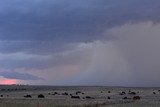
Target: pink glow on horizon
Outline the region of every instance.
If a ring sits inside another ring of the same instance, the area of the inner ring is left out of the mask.
[[[7,85],[17,84],[17,80],[13,79],[0,79],[0,84]]]

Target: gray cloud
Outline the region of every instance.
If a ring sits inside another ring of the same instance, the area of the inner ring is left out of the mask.
[[[82,0],[81,2],[73,0],[68,1],[64,0],[57,1],[55,0],[50,0],[42,1],[44,0],[36,1],[38,0],[28,1],[24,0],[23,2],[19,0],[12,1],[8,0],[4,1],[1,1],[0,4],[1,9],[0,14],[0,24],[1,22],[0,29],[0,53],[8,53],[21,52],[39,54],[48,54],[59,51],[64,51],[72,48],[69,44],[80,42],[92,42],[96,40],[110,40],[114,38],[110,35],[104,35],[103,32],[106,28],[110,28],[118,25],[122,25],[129,22],[139,22],[149,20],[151,20],[155,22],[159,21],[160,16],[159,15],[159,1],[155,0],[150,1],[148,0],[144,0],[140,1],[136,0],[124,0],[120,1],[114,0],[107,0],[109,1],[103,0],[99,1],[93,0]]]
[[[18,0],[14,1],[1,1],[2,9],[0,17],[1,24],[0,29],[1,27],[1,34],[0,39],[3,40],[55,40],[61,42],[67,41],[71,42],[82,41],[90,41],[98,39],[103,39],[104,36],[100,34],[107,27],[111,27],[129,22],[149,20],[157,21],[159,18],[159,6],[156,4],[159,4],[159,1],[154,0],[151,2],[147,0],[140,1],[134,0],[136,1],[130,0],[125,0],[118,2],[114,0],[110,1],[103,0],[98,2],[89,0],[81,2],[81,3],[76,0],[67,1],[63,0],[58,2],[54,0],[52,1],[49,0],[45,1],[35,1],[37,0],[29,1],[21,1]],[[104,38],[111,38],[106,36]]]
[[[160,49],[159,45],[160,35],[159,37],[160,31],[159,32],[160,26],[160,24],[155,24],[152,22],[146,22],[142,23],[138,23],[134,24],[129,23],[122,26],[118,26],[109,30],[107,30],[106,34],[114,35],[117,39],[116,40],[104,43],[100,42],[95,45],[95,53],[93,53],[95,57],[93,59],[92,64],[90,68],[86,69],[86,72],[81,74],[80,78],[73,82],[71,81],[72,84],[78,84],[76,83],[83,84],[97,85],[122,86],[155,86],[159,86],[158,82],[160,81],[159,77],[160,73],[159,71],[160,69],[159,65],[160,61],[159,55],[160,53]]]
[[[0,72],[0,76],[5,77],[3,78],[13,79],[26,80],[42,80],[43,78],[38,77],[27,73],[23,73],[13,72],[15,71],[11,72],[5,71],[4,72]]]
[[[56,43],[53,41],[0,41],[0,53],[8,54],[12,53],[16,53],[20,52],[28,54],[46,55],[49,55],[55,53],[59,53],[67,51],[70,51],[75,49],[77,45],[77,43],[73,44],[75,43],[71,43],[65,44],[66,45],[60,43]]]
[[[42,54],[46,52],[42,52],[44,51],[46,51],[45,49],[41,50],[43,51],[39,53],[35,54],[34,55],[32,50],[32,53],[25,53],[22,51],[23,52],[8,53],[4,53],[0,54],[0,67],[4,69],[10,69],[25,68],[30,69],[34,68],[39,69],[44,69],[52,67],[67,65],[74,64],[80,64],[84,65],[89,62],[91,61],[92,55],[91,55],[93,52],[92,48],[92,44],[95,44],[93,43],[78,43],[73,45],[70,45],[70,47],[66,49],[69,49],[65,51],[66,47],[63,51],[57,51],[53,50],[49,55],[47,54]],[[73,47],[72,48],[72,49],[69,48]],[[48,51],[47,51],[48,53],[50,52]]]
[[[12,70],[18,69],[28,69],[34,74],[35,73],[42,75],[43,74],[42,70],[49,73],[63,78],[62,84],[72,83],[68,78],[79,84],[81,83],[89,84],[93,83],[103,85],[123,85],[123,83],[129,85],[136,85],[137,80],[140,84],[145,85],[144,81],[149,81],[149,80],[143,76],[144,72],[139,71],[146,71],[150,73],[148,69],[155,71],[156,72],[151,73],[155,79],[150,78],[151,84],[156,84],[155,81],[158,80],[156,76],[158,69],[159,71],[158,65],[159,59],[154,57],[159,52],[149,53],[160,49],[156,46],[148,45],[148,43],[154,44],[154,41],[148,34],[152,35],[158,35],[157,29],[160,27],[151,26],[146,24],[150,28],[143,29],[146,27],[141,22],[146,22],[150,21],[157,25],[160,18],[159,12],[160,8],[160,1],[156,0],[123,0],[119,1],[115,0],[72,0],[34,0],[30,1],[26,0],[20,1],[22,0],[6,0],[0,2],[0,68]],[[71,67],[75,68],[75,78],[68,76],[65,79],[65,74],[70,73],[69,70],[74,71]],[[55,81],[50,76],[48,81],[51,85],[53,80],[55,84],[61,82]],[[141,36],[141,32],[145,32],[149,31],[146,37]],[[155,59],[154,67],[150,67],[154,64],[149,63],[150,61],[154,62]],[[159,37],[154,36],[155,40],[159,40]],[[131,28],[135,26],[140,29]],[[147,39],[143,43],[143,38]],[[138,48],[132,46],[136,44]],[[140,67],[144,65],[149,67]],[[135,75],[140,72],[139,76]],[[146,51],[148,48],[150,52]],[[127,29],[128,26],[131,29]],[[111,28],[114,31],[110,31]],[[157,31],[157,34],[153,33]],[[151,59],[147,58],[151,56]],[[130,24],[126,26],[129,22]],[[23,72],[28,72],[27,70]],[[13,72],[8,72],[8,74]]]

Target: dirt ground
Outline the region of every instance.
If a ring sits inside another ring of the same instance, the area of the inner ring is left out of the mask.
[[[3,86],[4,85],[0,86],[0,107],[52,107],[159,107],[160,105],[160,88],[146,88],[116,87],[63,87],[43,86],[37,86],[21,85]],[[40,96],[41,94],[41,98],[39,98]]]

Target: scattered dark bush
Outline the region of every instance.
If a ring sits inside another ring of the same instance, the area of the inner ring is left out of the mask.
[[[30,95],[26,95],[23,97],[28,98],[32,98],[32,96]]]
[[[77,91],[76,94],[77,95],[83,92],[80,91]]]
[[[133,100],[140,100],[141,99],[140,96],[135,96],[134,95]]]
[[[107,99],[111,99],[111,97],[107,97]]]
[[[126,97],[122,98],[125,99],[129,99]]]
[[[46,97],[42,94],[40,94],[39,93],[38,98],[44,98]]]
[[[63,93],[61,94],[63,95],[70,95],[66,92],[65,92]]]
[[[87,96],[86,95],[86,99],[95,99],[93,97]]]
[[[136,93],[135,92],[131,92],[128,94],[132,95],[136,95]]]
[[[72,99],[80,99],[80,97],[78,96],[71,96]]]
[[[126,94],[123,90],[120,94],[121,95],[125,95]]]
[[[55,92],[51,95],[61,95],[57,92]]]

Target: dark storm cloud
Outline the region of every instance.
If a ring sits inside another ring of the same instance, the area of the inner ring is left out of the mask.
[[[60,53],[50,55],[38,54],[19,53],[14,53],[10,54],[6,53],[0,54],[0,68],[8,69],[25,68],[30,68],[41,69],[53,67],[65,65],[79,64],[83,64],[84,62],[88,62],[90,59],[92,51],[91,51],[88,49],[82,49],[77,47],[77,51],[75,46],[75,49],[70,51],[69,48],[67,51],[63,50],[63,52],[58,52]],[[44,51],[46,51],[45,48],[41,53],[45,53]],[[87,57],[84,59],[82,58]],[[55,50],[54,52],[56,53]],[[53,54],[53,51],[52,52]]]
[[[1,63],[0,67],[6,69],[10,69],[23,68],[21,67],[28,68],[33,68],[40,69],[45,68],[48,66],[46,64],[48,63],[45,61],[39,61],[32,59],[28,60],[24,60],[20,61],[17,59],[18,60],[14,59],[16,60],[8,59],[9,60],[5,59],[3,60],[1,60],[0,65]]]
[[[52,3],[50,5],[47,0],[47,2],[42,1],[38,1],[28,2],[24,1],[24,3],[19,1],[17,1],[11,2],[10,0],[11,3],[13,8],[6,8],[6,7],[2,10],[4,10],[1,15],[1,35],[0,39],[3,40],[51,40],[70,41],[76,41],[87,40],[87,41],[93,38],[98,38],[93,35],[94,33],[95,28],[91,27],[96,25],[96,20],[99,22],[97,19],[92,18],[92,16],[88,15],[87,9],[80,5],[76,6],[71,2],[62,2],[50,1],[48,1]],[[12,3],[16,2],[20,4],[15,6],[14,5],[16,4],[12,4]],[[24,5],[24,11],[21,10],[22,6],[20,5]]]
[[[113,27],[119,25],[129,22],[146,21],[146,20],[159,21],[160,18],[159,11],[160,10],[159,1],[155,0],[149,1],[151,0],[144,0],[140,1],[136,0],[124,0],[120,1],[114,0],[103,0],[99,1],[95,0],[80,0],[82,1],[74,0],[69,1],[65,0],[44,0],[46,1],[40,0],[34,0],[30,1],[26,0],[20,1],[22,0],[13,0],[15,1],[8,0],[0,1],[0,45],[0,53],[7,53],[22,52],[38,54],[49,54],[54,52],[63,51],[73,48],[67,43],[71,44],[77,42],[91,42],[95,40],[109,40],[114,38],[109,35],[105,36],[102,32],[107,28]]]
[[[22,52],[30,54],[34,54],[45,55],[49,54],[62,52],[65,51],[73,50],[76,46],[76,45],[71,44],[73,43],[69,44],[61,45],[59,42],[58,44],[56,40],[55,42],[53,41],[0,41],[0,53],[4,53],[6,54],[13,53]]]
[[[25,73],[11,72],[6,71],[4,72],[0,72],[0,76],[5,77],[3,78],[13,79],[26,80],[41,80],[42,78],[29,74]]]
[[[57,0],[36,1],[38,0],[29,1],[23,0],[25,1],[16,0],[14,1],[9,0],[5,1],[1,1],[0,21],[1,23],[0,28],[1,34],[0,39],[3,40],[38,40],[42,41],[47,40],[53,40],[54,42],[59,41],[63,42],[90,41],[98,39],[103,39],[104,37],[99,33],[108,27],[110,27],[128,22],[129,21],[152,20],[159,20],[159,6],[157,5],[160,1],[153,0],[152,2],[148,0],[139,1],[137,0],[124,0],[120,1],[114,0],[103,0],[99,1],[93,0],[81,0],[83,1],[73,0],[68,1],[64,0],[56,1]],[[108,36],[107,38],[112,38]]]
[[[71,81],[76,80],[74,84],[80,83],[87,78],[86,84],[96,83],[93,85],[99,84],[103,85],[110,81],[109,85],[114,83],[117,85],[125,83],[129,85],[132,81],[136,85],[137,80],[138,82],[143,84],[148,78],[143,77],[143,80],[139,75],[139,79],[135,79],[133,74],[137,68],[137,72],[141,72],[141,76],[146,73],[144,71],[148,69],[156,71],[152,77],[156,76],[156,79],[151,82],[158,81],[156,74],[159,69],[159,66],[154,68],[148,66],[150,64],[150,66],[159,64],[146,63],[148,67],[141,67],[142,63],[138,63],[135,61],[140,61],[139,54],[145,54],[141,51],[146,46],[151,47],[146,43],[152,42],[158,44],[158,42],[151,41],[143,42],[143,37],[139,38],[143,32],[150,31],[145,35],[149,34],[147,40],[153,39],[150,35],[155,35],[154,28],[158,32],[160,27],[152,27],[160,21],[160,16],[159,12],[160,8],[160,1],[156,0],[22,0],[1,0],[0,3],[0,68],[9,70],[9,71],[22,69],[24,74],[20,74],[15,72],[5,72],[1,74],[3,77],[8,78],[19,78],[24,77],[25,72],[42,76],[43,74],[50,84],[58,82],[62,80],[66,81],[61,83],[63,84],[67,83],[66,80],[71,79]],[[151,23],[147,29],[142,29],[148,24],[142,24],[149,21]],[[32,79],[33,77],[26,74],[25,80]],[[130,47],[139,40],[142,40],[138,42],[137,47]],[[148,59],[146,58],[151,56],[149,55],[143,58],[143,55],[142,56],[142,60]],[[157,32],[155,36],[156,40],[160,39],[156,36],[160,33]],[[129,25],[122,29],[124,25],[129,23]],[[75,76],[78,80],[71,78],[71,76]],[[109,34],[110,29],[115,29]],[[133,42],[132,45],[132,37],[135,37]],[[117,35],[113,33],[117,31]],[[156,57],[155,60],[160,61]],[[124,82],[129,78],[128,82]],[[136,66],[133,68],[129,66]],[[152,73],[148,73],[149,76]],[[68,77],[65,77],[67,73]],[[108,77],[106,80],[106,74]],[[124,78],[125,75],[128,78]],[[128,33],[128,28],[130,29]],[[137,36],[133,35],[137,34]],[[152,46],[153,50],[154,46]]]

